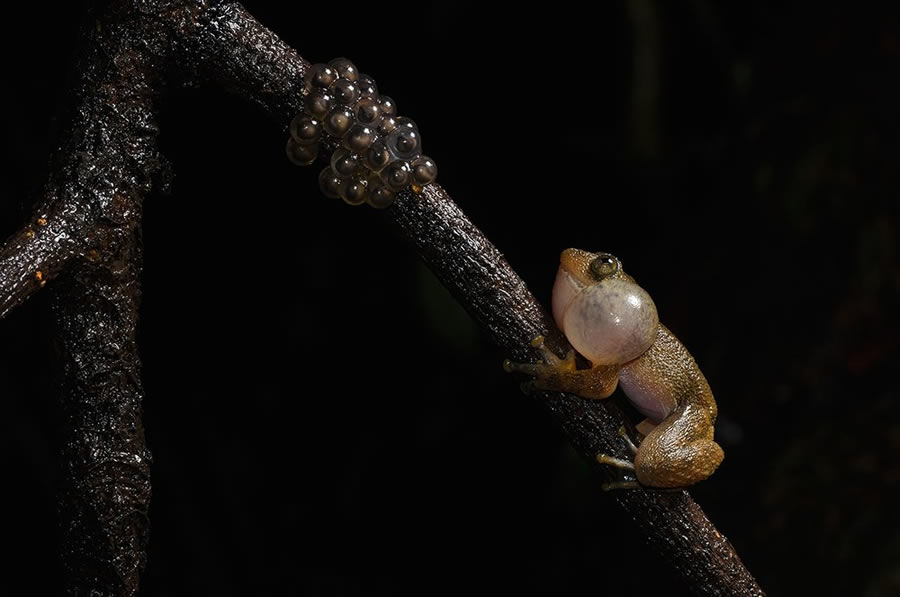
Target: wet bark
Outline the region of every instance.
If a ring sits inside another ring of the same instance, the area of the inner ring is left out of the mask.
[[[135,332],[140,293],[141,202],[164,166],[156,146],[155,101],[172,69],[193,81],[213,81],[266,111],[283,129],[301,106],[302,77],[309,64],[235,2],[135,1],[108,2],[87,36],[70,124],[55,156],[46,193],[33,218],[0,249],[0,315],[4,315],[57,275],[55,306],[65,358],[64,407],[67,435],[63,456],[67,482],[60,503],[64,524],[66,568],[69,594],[132,595],[137,592],[146,552],[150,491],[148,455],[141,422],[142,390]],[[438,185],[430,185],[421,196],[403,192],[388,212],[428,265],[497,344],[517,360],[537,358],[528,342],[539,333],[560,353],[566,344],[546,313],[498,251]],[[686,492],[632,491],[615,493],[615,501],[630,515],[651,545],[695,594],[702,595],[763,595],[725,537],[720,534]],[[595,453],[624,454],[616,431],[624,420],[613,404],[554,393],[540,396],[583,456],[593,463]],[[609,473],[596,464],[598,475]]]

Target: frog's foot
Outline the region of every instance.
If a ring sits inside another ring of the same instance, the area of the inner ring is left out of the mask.
[[[604,454],[597,454],[596,458],[599,463],[622,469],[634,474],[635,468],[633,461],[623,459]],[[636,489],[641,487],[640,483],[635,480],[625,480],[601,484],[601,488],[605,491],[620,489]],[[628,435],[624,425],[618,429],[618,435],[623,438],[627,446],[633,455],[637,453],[637,447]]]
[[[516,363],[506,359],[503,364],[505,371],[523,373],[534,377],[535,379],[522,385],[523,391],[527,392],[536,389],[569,392],[588,398],[607,398],[616,387],[618,367],[596,367],[580,370],[576,369],[575,352],[571,349],[565,358],[560,358],[546,347],[543,336],[538,336],[530,343],[533,347],[539,349],[544,361],[539,363]]]
[[[531,346],[539,350],[544,360],[544,363],[515,363],[508,359],[504,361],[503,365],[506,372],[519,372],[538,377],[549,371],[557,371],[566,372],[575,371],[575,354],[574,350],[570,350],[565,358],[561,359],[547,347],[543,336],[539,335],[531,341]]]
[[[543,336],[538,335],[531,342],[532,347],[537,348],[540,352],[545,362],[533,363],[517,363],[508,359],[503,362],[504,370],[509,373],[516,372],[532,376],[534,380],[522,384],[522,389],[527,393],[537,388],[542,389],[563,389],[560,385],[560,379],[567,374],[575,373],[576,369],[575,354],[574,350],[570,350],[565,358],[561,359],[546,346]]]

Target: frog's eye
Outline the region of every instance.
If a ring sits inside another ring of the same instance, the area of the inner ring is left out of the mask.
[[[589,268],[594,277],[599,280],[610,276],[616,273],[620,268],[620,263],[616,257],[607,253],[601,253],[589,263]]]

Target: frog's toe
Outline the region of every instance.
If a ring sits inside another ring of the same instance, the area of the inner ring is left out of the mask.
[[[514,362],[506,358],[503,363],[504,370],[508,373],[523,373],[532,376],[539,376],[546,367],[543,363],[522,363]]]
[[[523,394],[529,395],[537,390],[538,390],[538,386],[536,380],[529,380],[531,381],[524,382],[520,384],[520,388]]]
[[[615,457],[605,454],[597,454],[596,459],[599,463],[627,470],[634,471],[635,467],[634,463],[631,461]]]
[[[628,471],[627,476],[633,475],[635,470],[633,461],[615,457],[605,454],[597,454],[596,459],[599,463]],[[641,487],[640,483],[635,479],[629,479],[627,478],[619,481],[603,483],[601,487],[603,491],[607,491],[619,489],[636,489]],[[624,428],[620,430],[620,435],[627,436],[623,434]]]

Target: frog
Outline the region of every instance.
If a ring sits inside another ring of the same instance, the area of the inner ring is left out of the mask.
[[[542,336],[536,337],[531,344],[541,352],[543,360],[537,363],[504,362],[505,371],[523,373],[534,378],[525,385],[530,388],[571,393],[587,399],[606,399],[619,387],[637,411],[646,418],[636,426],[644,439],[635,445],[623,427],[619,432],[634,458],[630,460],[605,454],[596,454],[598,463],[626,470],[634,479],[604,484],[604,489],[658,488],[671,489],[689,486],[706,479],[718,468],[724,458],[724,451],[714,440],[717,405],[708,382],[686,347],[659,320],[656,306],[649,294],[624,271],[621,260],[609,253],[566,248],[561,255],[551,299],[552,316],[573,348],[562,359],[547,347]],[[588,368],[578,368],[576,351],[590,364]]]

